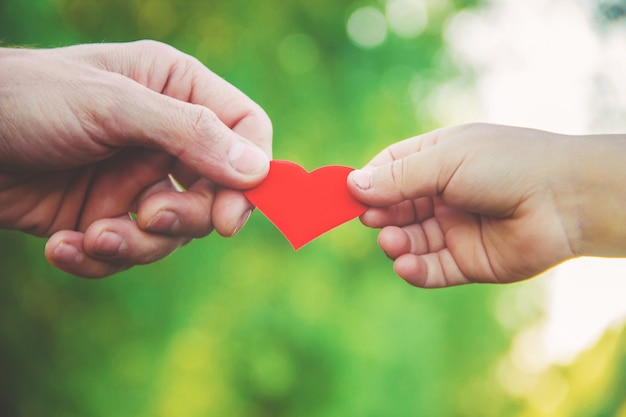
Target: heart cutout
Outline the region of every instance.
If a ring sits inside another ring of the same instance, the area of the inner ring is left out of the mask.
[[[247,198],[278,228],[296,250],[328,231],[362,214],[367,208],[353,198],[347,189],[347,176],[354,169],[346,166],[327,166],[319,168],[309,173],[301,166],[290,161],[272,160],[267,178],[260,185],[244,192]]]

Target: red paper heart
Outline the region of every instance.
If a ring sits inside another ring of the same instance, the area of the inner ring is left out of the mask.
[[[270,164],[269,174],[261,184],[245,192],[246,197],[280,230],[296,250],[322,234],[362,214],[367,208],[352,197],[347,188],[347,175],[354,169],[346,166],[328,166],[317,169],[309,173],[299,165],[289,161],[273,160]]]

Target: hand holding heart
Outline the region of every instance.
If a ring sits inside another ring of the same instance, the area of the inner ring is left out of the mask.
[[[626,135],[584,136],[574,137],[527,129],[491,125],[477,124],[442,129],[391,145],[372,160],[364,170],[351,173],[347,184],[354,197],[371,208],[361,218],[365,225],[382,229],[378,240],[381,247],[394,262],[395,272],[410,283],[422,287],[440,287],[476,282],[510,282],[532,277],[565,260],[581,255],[604,256],[626,256],[626,227],[615,227],[626,224],[626,163]]]
[[[616,228],[613,218],[619,218],[618,224],[626,224],[626,187],[622,179],[626,174],[623,157],[626,152],[626,136],[570,137],[528,129],[476,124],[444,129],[393,144],[378,155],[362,170],[355,171],[346,167],[326,167],[308,174],[300,166],[284,161],[273,161],[269,176],[260,186],[246,192],[246,196],[269,217],[297,249],[322,233],[360,214],[364,225],[381,229],[379,245],[394,262],[394,268],[398,275],[413,285],[431,288],[478,282],[510,282],[529,278],[579,254],[626,256],[626,228]],[[621,190],[616,205],[599,205],[595,202],[615,200],[614,190]],[[580,189],[594,198],[581,198]]]
[[[205,236],[215,228],[220,234],[231,235],[240,229],[252,208],[241,190],[254,186],[265,177],[269,168],[272,126],[264,111],[242,93],[194,59],[164,44],[143,41],[125,44],[80,45],[66,48],[34,50],[0,48],[0,228],[17,229],[39,236],[51,236],[45,248],[49,263],[67,272],[84,277],[103,277],[131,267],[161,259],[193,238]],[[187,191],[180,193],[167,175],[172,175]],[[136,212],[136,222],[129,217],[128,212]]]
[[[522,140],[536,132],[528,130],[478,125],[442,130],[394,144],[379,154],[363,170],[355,171],[346,167],[324,167],[309,173],[297,165],[286,161],[272,161],[269,175],[260,185],[245,192],[246,196],[279,228],[296,249],[328,230],[359,215],[365,225],[382,229],[378,242],[388,256],[394,260],[394,270],[411,284],[424,287],[439,287],[476,282],[507,282],[528,278],[574,255],[569,245],[567,225],[560,221],[561,211],[547,197],[553,192],[547,179],[556,168],[539,159],[533,160],[534,150]],[[500,161],[489,168],[480,163],[468,164],[464,162],[472,159],[478,161]],[[543,133],[545,145],[557,141],[549,134]],[[539,154],[548,159],[555,156],[543,149]],[[525,201],[521,196],[535,193],[535,197]],[[525,166],[515,161],[525,154]],[[528,177],[527,170],[542,174]]]
[[[427,288],[451,286],[476,282],[505,283],[529,278],[579,254],[626,256],[626,228],[615,228],[611,218],[619,218],[618,223],[626,225],[626,187],[622,179],[626,174],[623,156],[626,152],[626,136],[570,137],[528,129],[492,125],[476,124],[438,130],[391,145],[374,158],[364,169],[355,171],[347,167],[326,167],[307,173],[301,166],[285,161],[272,161],[269,175],[260,185],[244,193],[284,234],[296,250],[319,235],[359,215],[365,225],[382,229],[379,238],[379,245],[394,262],[395,272],[411,284]],[[617,205],[600,211],[595,201],[615,200],[614,190],[620,190]],[[584,189],[591,199],[580,198],[579,189]],[[595,161],[580,169],[581,161]],[[605,178],[607,172],[618,173]],[[601,187],[596,181],[603,178]]]

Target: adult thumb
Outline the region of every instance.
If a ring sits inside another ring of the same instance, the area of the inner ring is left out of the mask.
[[[369,166],[363,169],[352,171],[348,177],[348,187],[353,196],[363,204],[374,207],[380,207],[389,206],[405,200],[409,200],[427,196],[434,196],[442,191],[455,171],[449,169],[450,165],[444,156],[444,152],[436,146],[420,152],[414,153],[380,166],[374,167]]]
[[[158,93],[128,80],[125,91],[113,102],[117,103],[101,111],[100,119],[107,144],[114,146],[140,146],[162,150],[176,157],[196,173],[227,187],[245,189],[255,185],[265,177],[269,169],[269,157],[261,148],[232,130],[221,121],[214,111],[205,106],[193,104]],[[255,108],[259,114],[256,118],[259,124],[271,124],[263,111]],[[259,132],[271,132],[271,127],[259,126]],[[267,137],[267,142],[271,144],[271,137]],[[249,113],[245,117],[251,117]]]

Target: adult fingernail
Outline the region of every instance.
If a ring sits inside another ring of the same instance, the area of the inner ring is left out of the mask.
[[[75,246],[68,243],[63,242],[58,245],[54,251],[54,260],[59,263],[67,264],[76,263],[80,263],[83,258],[82,252],[78,250]]]
[[[266,171],[269,164],[269,158],[263,151],[255,146],[243,143],[244,142],[236,142],[230,150],[228,158],[231,165],[236,171],[246,175],[254,175]]]
[[[166,232],[175,233],[180,230],[181,222],[179,217],[175,212],[166,209],[161,211],[148,223],[147,228],[148,230],[156,232]]]
[[[252,209],[249,209],[241,216],[231,236],[233,236],[237,233],[244,227],[252,212]]]
[[[94,246],[94,251],[99,255],[109,256],[113,256],[125,250],[127,246],[123,239],[116,233],[111,231],[103,231],[100,235],[96,240]]]
[[[351,171],[350,176],[352,180],[357,187],[362,190],[366,190],[370,189],[372,185],[373,173],[369,170],[356,170],[352,172]]]

